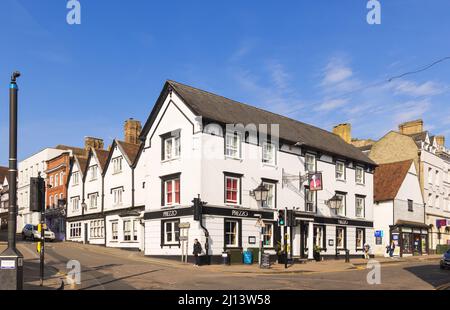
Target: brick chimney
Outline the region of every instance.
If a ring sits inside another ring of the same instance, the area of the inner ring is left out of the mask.
[[[333,129],[333,133],[337,135],[345,141],[345,142],[350,144],[352,141],[351,128],[351,124],[347,123],[343,124],[340,124],[334,127]]]
[[[400,133],[406,135],[410,135],[420,133],[424,131],[423,129],[424,124],[422,119],[418,119],[420,120],[411,121],[403,123],[399,125],[399,129]]]
[[[132,118],[131,118],[126,121],[125,120],[124,129],[124,136],[125,142],[133,144],[138,144],[140,143],[139,138],[142,129],[141,122]]]
[[[435,138],[436,142],[439,145],[437,146],[444,147],[445,147],[445,136],[436,136]]]
[[[104,146],[104,142],[103,139],[92,137],[85,137],[85,149],[88,150],[91,148],[93,148],[97,150],[103,150]]]

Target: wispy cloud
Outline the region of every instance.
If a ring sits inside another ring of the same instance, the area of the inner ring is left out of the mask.
[[[347,104],[347,100],[343,99],[331,99],[333,100],[326,101],[321,104],[315,109],[316,111],[325,112],[331,111],[344,106]]]
[[[394,82],[392,87],[397,94],[402,94],[414,97],[428,96],[432,96],[444,93],[447,88],[446,86],[432,81],[428,81],[423,83],[418,83],[411,81],[405,80]]]
[[[335,85],[339,83],[343,82],[347,80],[353,76],[353,72],[351,68],[346,65],[342,58],[336,58],[331,59],[325,68],[323,76],[322,85],[325,86]]]
[[[398,111],[395,115],[395,120],[399,123],[407,121],[414,119],[423,118],[425,113],[430,109],[431,105],[430,101],[427,99],[416,101],[410,101],[397,105],[396,107]]]

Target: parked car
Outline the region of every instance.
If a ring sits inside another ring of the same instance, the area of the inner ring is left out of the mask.
[[[440,265],[441,269],[443,269],[450,268],[450,250],[448,250],[443,256],[441,260]]]
[[[38,225],[26,224],[22,231],[22,236],[23,240],[31,239],[32,240],[37,240],[41,239],[41,234],[38,230]],[[47,228],[44,231],[44,236],[45,240],[54,241],[55,239],[55,235],[52,231]]]

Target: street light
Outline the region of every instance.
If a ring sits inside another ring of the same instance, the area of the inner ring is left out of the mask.
[[[257,203],[261,203],[261,207],[263,207],[264,203],[267,201],[269,190],[261,183],[253,192],[255,199]],[[262,261],[263,239],[263,230],[262,219],[262,215],[260,215],[258,222],[259,222],[260,228],[260,234],[259,255],[259,265],[261,269]]]
[[[16,240],[17,200],[17,123],[18,101],[18,87],[16,81],[20,74],[19,72],[14,72],[11,77],[9,88],[10,102],[10,115],[9,138],[9,173],[8,177],[9,189],[9,208],[8,231],[8,247],[0,256],[0,290],[23,290],[23,255],[16,249]]]
[[[342,205],[342,198],[336,195],[334,195],[331,199],[327,201],[327,204],[330,209],[338,210]]]

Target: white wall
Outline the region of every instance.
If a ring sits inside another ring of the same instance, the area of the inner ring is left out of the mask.
[[[83,214],[91,214],[101,212],[102,202],[102,189],[103,191],[102,182],[102,172],[101,167],[96,156],[92,154],[87,165],[88,169],[87,168],[85,183],[84,182],[85,190],[85,203],[87,204],[87,208]],[[96,208],[90,208],[89,194],[93,193],[98,193],[97,206]],[[89,168],[97,165],[97,176],[95,179],[91,179]]]

